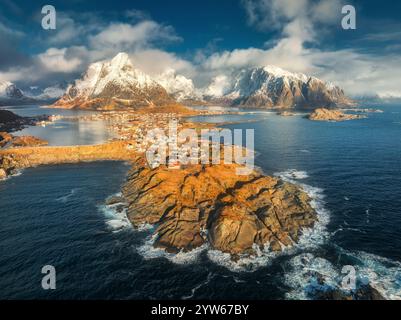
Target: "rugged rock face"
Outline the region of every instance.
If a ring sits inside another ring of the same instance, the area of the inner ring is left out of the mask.
[[[351,120],[365,118],[365,116],[361,115],[346,114],[339,110],[331,110],[324,108],[319,108],[315,110],[309,115],[309,120],[320,121],[337,121],[335,122],[342,121]]]
[[[43,146],[48,144],[48,142],[47,141],[33,136],[14,136],[8,133],[4,132],[0,132],[0,149],[6,147],[24,147]]]
[[[12,135],[6,132],[0,132],[0,148],[2,148],[11,141],[12,141],[13,137]]]
[[[42,146],[46,146],[48,143],[48,141],[32,136],[16,136],[15,138],[14,136],[11,142],[11,147],[29,147]]]
[[[191,250],[207,242],[214,248],[232,254],[253,254],[255,246],[263,247],[268,244],[273,251],[280,251],[283,245],[288,246],[297,242],[302,232],[302,228],[313,226],[316,220],[316,214],[310,205],[310,199],[299,187],[272,177],[268,177],[255,172],[248,176],[237,176],[235,170],[239,165],[216,165],[210,166],[192,165],[180,170],[173,171],[163,166],[151,170],[142,158],[134,160],[134,165],[129,174],[127,182],[123,189],[123,194],[129,203],[127,214],[135,228],[145,224],[157,225],[155,245],[171,252]]]
[[[330,83],[327,83],[314,77],[310,77],[303,74],[297,74],[289,72],[274,66],[267,66],[255,68],[245,69],[233,75],[231,79],[226,79],[223,84],[219,85],[219,94],[215,95],[209,95],[206,100],[237,106],[261,108],[315,108],[319,106],[330,107],[334,107],[340,105],[348,105],[352,102],[345,95],[342,89]],[[217,90],[206,90],[208,93],[214,92]]]
[[[143,72],[135,68],[126,53],[119,53],[110,61],[102,62],[98,62],[91,64],[82,78],[75,81],[74,85],[68,87],[64,96],[54,104],[55,107],[68,108],[75,108],[104,110],[121,109],[151,106],[160,106],[174,103],[174,99],[171,98],[163,87]]]

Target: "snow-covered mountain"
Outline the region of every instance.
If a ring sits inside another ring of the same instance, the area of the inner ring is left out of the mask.
[[[302,74],[291,73],[275,66],[266,66],[264,67],[252,68],[244,69],[234,74],[230,77],[220,76],[216,77],[205,91],[205,100],[231,105],[248,107],[269,108],[290,108],[294,107],[301,108],[332,107],[349,104],[351,102],[345,95],[342,89],[332,84],[313,77]]]
[[[174,69],[168,69],[159,75],[154,78],[159,84],[163,86],[170,95],[179,102],[193,101],[202,99],[201,95],[197,93],[193,81],[189,79],[182,75],[178,75]]]
[[[2,98],[15,99],[20,99],[24,97],[22,90],[21,90],[14,84],[8,81],[0,81],[0,97]]]
[[[177,74],[174,70],[169,69],[153,78],[134,67],[126,53],[119,53],[112,60],[93,63],[88,68],[81,79],[76,80],[74,84],[69,86],[63,96],[56,102],[55,106],[67,108],[114,109],[133,108],[147,106],[161,106],[174,103],[176,101],[186,104],[196,103],[200,102],[236,106],[264,108],[301,108],[334,107],[341,105],[348,105],[352,102],[345,95],[342,89],[328,82],[302,74],[292,73],[274,66],[269,66],[243,69],[230,75],[222,75],[215,77],[207,88],[202,90],[196,89],[192,80]]]
[[[23,91],[17,87],[14,83],[7,81],[0,81],[0,105],[18,105],[27,104],[35,102],[35,100],[25,95]]]
[[[68,87],[65,94],[55,104],[55,106],[66,108],[110,109],[120,109],[124,108],[150,106],[159,106],[169,104],[174,102],[163,87],[149,76],[134,67],[126,53],[119,53],[110,61],[97,62],[90,65],[81,79],[76,80],[74,84]]]

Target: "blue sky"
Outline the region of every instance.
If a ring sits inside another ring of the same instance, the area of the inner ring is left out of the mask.
[[[191,1],[177,0],[91,1],[75,0],[46,2],[57,9],[57,30],[43,30],[40,23],[42,16],[40,12],[43,2],[0,0],[0,80],[7,80],[15,82],[23,87],[36,85],[48,86],[61,81],[71,81],[86,69],[88,64],[98,60],[110,58],[119,51],[129,52],[136,67],[154,75],[168,68],[174,68],[179,73],[193,79],[197,86],[205,86],[217,77],[229,76],[232,71],[245,67],[269,64],[274,64],[291,71],[308,73],[339,84],[352,94],[364,94],[401,95],[398,83],[401,75],[401,2],[390,1],[302,0],[211,0]],[[357,29],[345,31],[341,27],[341,8],[345,3],[354,5],[357,12]]]

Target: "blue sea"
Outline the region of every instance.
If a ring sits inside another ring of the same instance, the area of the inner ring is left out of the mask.
[[[255,129],[256,164],[267,174],[276,175],[302,186],[313,199],[313,204],[319,215],[319,222],[313,230],[306,230],[299,245],[278,255],[259,251],[258,256],[233,262],[226,255],[205,246],[188,253],[168,254],[161,250],[152,248],[151,230],[144,228],[138,231],[132,229],[123,212],[118,212],[115,206],[104,206],[105,199],[119,192],[129,166],[119,162],[103,162],[41,167],[25,170],[19,175],[0,182],[0,299],[7,299],[248,299],[313,299],[315,291],[337,288],[342,282],[344,265],[355,268],[358,283],[369,283],[388,299],[401,299],[401,106],[395,105],[375,106],[385,113],[369,113],[367,119],[336,123],[308,121],[302,113],[291,117],[279,116],[272,112],[257,112],[245,115],[198,117],[193,120],[216,122],[247,120],[253,121],[224,126],[230,128]],[[57,273],[57,290],[43,290],[41,268],[45,265],[53,265]],[[66,129],[71,137],[78,128],[73,125]],[[44,138],[60,130],[55,127],[44,134]],[[325,281],[318,283],[316,273]]]

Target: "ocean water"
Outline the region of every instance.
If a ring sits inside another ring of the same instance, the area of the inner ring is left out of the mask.
[[[124,163],[108,162],[42,167],[24,170],[21,175],[0,182],[0,299],[54,298],[59,299],[263,299],[311,299],[315,291],[337,286],[341,283],[343,266],[350,265],[355,268],[359,282],[369,282],[388,299],[401,299],[401,106],[379,106],[386,112],[369,114],[367,119],[337,123],[308,121],[302,115],[283,117],[267,112],[242,116],[247,120],[259,121],[225,125],[229,128],[255,129],[256,164],[267,174],[276,175],[302,186],[314,200],[313,204],[319,215],[319,222],[313,230],[306,230],[299,245],[278,255],[268,252],[259,252],[257,257],[233,262],[225,255],[204,246],[190,253],[168,254],[152,247],[151,227],[145,226],[139,231],[132,230],[123,213],[117,213],[115,206],[104,206],[105,199],[112,194],[118,193],[128,168]],[[41,267],[47,264],[55,265],[57,273],[57,290],[46,291],[41,288]],[[237,116],[217,116],[198,120],[216,122],[237,120]],[[325,286],[316,283],[316,271],[324,278]]]

